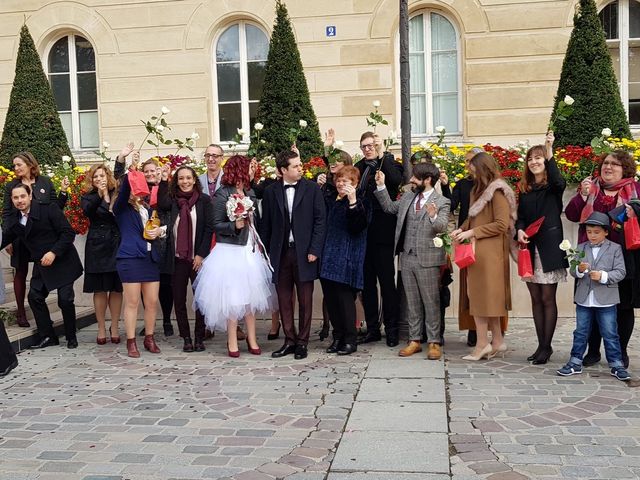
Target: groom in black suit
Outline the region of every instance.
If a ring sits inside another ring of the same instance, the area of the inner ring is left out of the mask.
[[[12,188],[11,197],[15,209],[3,224],[3,236],[0,250],[20,237],[30,253],[30,261],[34,263],[28,298],[29,304],[34,314],[40,340],[30,348],[42,348],[52,345],[58,345],[59,341],[54,331],[46,300],[50,291],[57,290],[58,296],[58,304],[62,312],[68,349],[78,347],[76,336],[76,319],[73,282],[82,275],[83,268],[77,252],[74,246],[75,233],[63,213],[56,204],[41,204],[32,201],[31,190],[29,186],[19,183]]]
[[[320,257],[323,249],[326,225],[326,212],[323,197],[319,186],[315,183],[302,178],[302,164],[298,153],[290,150],[279,153],[276,158],[276,167],[282,176],[282,180],[271,185],[265,189],[262,205],[261,236],[269,254],[274,271],[273,278],[276,288],[285,339],[285,344],[278,350],[272,353],[272,357],[277,358],[291,354],[298,360],[307,357],[307,346],[310,334],[312,315],[312,304],[314,281],[318,278]],[[299,328],[296,333],[292,300],[294,285],[297,291],[299,307]]]

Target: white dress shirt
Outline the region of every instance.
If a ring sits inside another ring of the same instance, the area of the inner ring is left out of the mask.
[[[288,208],[290,225],[292,221],[292,212],[294,200],[296,189],[292,188],[286,188],[287,185],[297,185],[297,182],[293,183],[288,183],[283,181]],[[289,238],[289,243],[294,243],[293,229],[291,227]]]
[[[578,303],[580,306],[587,307],[609,307],[615,304],[605,305],[600,305],[595,298],[594,290],[590,289],[586,302],[584,304]],[[597,258],[598,255],[601,248],[601,244],[596,246],[591,246],[594,262]],[[608,273],[605,271],[601,271],[601,277],[599,283],[606,284],[608,280]],[[589,273],[587,271],[580,273],[577,266],[575,272],[577,278],[582,278]]]
[[[19,221],[19,222],[22,226],[26,226],[28,219],[29,212],[25,212],[27,213],[21,213],[21,217]]]

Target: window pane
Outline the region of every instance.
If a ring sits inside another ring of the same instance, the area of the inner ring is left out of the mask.
[[[458,99],[457,94],[449,94],[445,95],[434,95],[433,100],[433,118],[434,126],[444,126],[447,132],[453,133],[459,131],[458,122]]]
[[[630,26],[630,38],[640,38],[640,3],[636,0],[630,0],[629,24]]]
[[[80,132],[81,148],[93,148],[98,147],[98,112],[82,112],[79,114],[80,122]]]
[[[257,118],[257,112],[259,104],[259,102],[253,102],[249,104],[250,123],[251,129],[253,129],[253,125],[255,125]]]
[[[620,82],[620,52],[618,46],[614,45],[610,45],[608,46],[614,70],[618,83]]]
[[[258,100],[261,98],[265,73],[266,62],[249,62],[247,65],[249,89],[249,100]]]
[[[411,95],[411,130],[412,134],[426,134],[426,97],[423,95]]]
[[[220,137],[221,141],[228,141],[233,140],[238,128],[241,128],[241,103],[235,103],[233,104],[225,104],[219,105],[219,123]]]
[[[69,74],[59,74],[50,76],[50,80],[51,86],[56,103],[57,111],[66,111],[71,110],[70,83],[70,79]]]
[[[78,91],[78,96],[79,110],[90,110],[97,109],[97,97],[95,73],[80,73],[77,75]]]
[[[77,65],[77,69],[79,72],[84,71],[95,71],[95,59],[93,47],[89,41],[84,38],[79,36],[75,36],[76,61]]]
[[[73,138],[72,121],[72,117],[71,113],[60,113],[59,116],[64,130],[66,135],[67,141],[69,145],[73,145]]]
[[[240,63],[232,63],[230,64],[218,64],[217,67],[218,95],[218,100],[222,102],[229,101],[240,101]]]
[[[410,68],[410,91],[413,93],[425,93],[426,86],[424,57],[423,53],[414,54],[412,53],[409,58]]]
[[[218,62],[233,61],[239,61],[239,25],[236,24],[230,27],[222,34],[217,43],[216,50],[216,59]]]
[[[63,37],[54,44],[49,54],[48,68],[50,73],[65,72],[69,72],[68,37]]]
[[[600,13],[599,16],[603,27],[605,32],[605,39],[618,39],[618,1],[608,4]]]
[[[432,72],[433,92],[457,92],[458,88],[457,81],[458,77],[457,72],[457,57],[456,53],[434,53],[432,56]]]
[[[636,46],[630,46],[629,51],[629,120],[632,125],[640,125],[640,45]]]
[[[409,26],[409,48],[410,52],[420,52],[424,51],[424,31],[423,22],[424,20],[423,15],[417,15],[410,19]]]
[[[457,45],[456,33],[451,23],[444,17],[438,14],[432,13],[431,16],[431,34],[432,50],[457,50]]]
[[[252,25],[246,25],[246,34],[247,58],[249,61],[256,60],[266,60],[268,55],[269,47],[269,40],[262,30]]]

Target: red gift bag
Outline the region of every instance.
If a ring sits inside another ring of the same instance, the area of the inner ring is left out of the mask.
[[[460,244],[455,244],[455,256],[454,261],[459,268],[462,269],[467,267],[475,262],[475,245],[472,243],[464,243]]]
[[[629,218],[624,224],[624,231],[625,245],[627,250],[633,250],[640,249],[640,225],[637,217]]]
[[[145,178],[143,173],[139,171],[135,170],[130,170],[128,174],[128,179],[131,189],[132,194],[139,197],[143,197],[149,195],[149,189]]]
[[[157,206],[158,200],[158,191],[159,187],[156,185],[151,188],[149,204],[151,208],[155,208]]]
[[[524,278],[529,277],[533,277],[533,268],[532,263],[531,254],[529,250],[525,245],[524,249],[521,244],[518,250],[518,275]]]

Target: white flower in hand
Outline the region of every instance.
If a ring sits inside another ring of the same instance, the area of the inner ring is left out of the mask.
[[[256,131],[260,131],[263,130],[264,126],[262,123],[255,123],[254,128]]]
[[[102,143],[104,149],[108,149],[110,146],[110,144],[108,142],[104,141],[103,144]]]
[[[162,114],[166,115],[166,114],[170,113],[170,109],[165,106],[162,106],[161,110]]]
[[[306,128],[308,126],[307,121],[303,120],[300,120],[299,122],[299,126],[302,128]]]
[[[248,134],[247,133],[246,130],[239,128],[237,130],[238,135],[242,136],[243,137]]]
[[[445,132],[446,130],[444,126],[436,126],[435,128],[436,132],[440,133],[440,134]]]
[[[571,106],[575,101],[571,96],[567,95],[564,98],[564,103],[569,106]]]
[[[442,248],[444,244],[443,240],[439,237],[434,237],[433,239],[433,243],[435,247],[440,248]]]
[[[564,251],[566,252],[570,250],[572,246],[570,241],[568,239],[564,239],[559,245],[560,250]]]
[[[379,100],[374,100],[372,104],[373,104],[373,107],[378,108],[379,108],[381,104]]]
[[[197,132],[193,132],[190,137],[193,140],[198,140],[200,137],[198,133]]]
[[[602,136],[606,137],[610,137],[612,134],[612,132],[610,128],[604,128],[601,133]]]
[[[162,132],[164,130],[164,126],[160,125],[158,125],[157,124],[156,129],[158,132]]]

